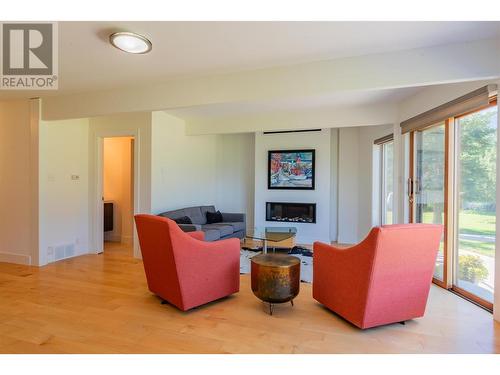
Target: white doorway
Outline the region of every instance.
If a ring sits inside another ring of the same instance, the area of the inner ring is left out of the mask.
[[[109,243],[118,244],[130,247],[133,246],[134,181],[134,138],[130,136],[123,137],[103,137],[102,184],[103,218],[103,238],[104,244]]]
[[[94,163],[95,169],[93,188],[90,193],[92,198],[90,222],[92,237],[92,253],[103,253],[105,248],[104,243],[123,244],[128,248],[134,248],[133,254],[136,258],[139,253],[137,238],[133,217],[138,213],[138,134],[131,134],[127,132],[103,132],[95,135]],[[105,229],[105,205],[112,204],[112,227],[108,223]]]

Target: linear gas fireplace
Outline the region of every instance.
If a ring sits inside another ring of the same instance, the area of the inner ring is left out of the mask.
[[[301,223],[316,223],[316,203],[296,203],[274,202],[266,202],[266,221],[294,222]]]

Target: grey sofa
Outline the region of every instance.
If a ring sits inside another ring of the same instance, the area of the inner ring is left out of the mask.
[[[175,219],[186,216],[190,218],[193,224],[179,224],[180,228],[185,232],[196,231],[203,231],[205,234],[205,241],[215,241],[220,239],[235,238],[243,239],[246,234],[246,215],[243,213],[222,213],[223,221],[222,223],[207,224],[206,212],[216,212],[215,206],[195,206],[161,213],[159,216]]]

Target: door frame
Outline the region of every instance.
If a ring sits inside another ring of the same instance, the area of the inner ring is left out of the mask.
[[[129,129],[119,130],[102,130],[98,129],[92,134],[91,141],[93,146],[92,155],[94,160],[91,165],[93,173],[90,173],[94,181],[90,193],[90,221],[89,226],[91,233],[91,249],[89,253],[98,254],[103,252],[104,243],[103,222],[103,161],[103,146],[104,138],[125,137],[132,137],[134,141],[133,154],[132,153],[133,161],[133,215],[138,214],[140,193],[139,188],[140,167],[139,158],[140,133],[138,129],[133,130]],[[140,258],[140,251],[138,241],[137,232],[134,224],[132,243],[133,243],[134,257]]]
[[[449,199],[449,176],[450,170],[449,166],[450,144],[453,144],[449,141],[450,135],[450,129],[453,119],[448,118],[444,122],[445,135],[444,144],[445,153],[444,158],[444,190],[443,221],[444,225],[443,242],[443,280],[439,280],[433,276],[433,283],[448,290],[450,286],[449,279],[451,274],[448,269],[449,265],[449,258],[451,254],[449,247],[450,247],[449,235],[450,227],[448,211],[449,207],[448,203]],[[415,138],[415,132],[422,131],[444,124],[440,122],[424,128],[414,130],[410,132],[409,153],[409,176],[408,180],[409,212],[409,223],[415,223]]]

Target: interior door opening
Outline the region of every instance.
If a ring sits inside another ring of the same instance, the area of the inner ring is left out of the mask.
[[[102,186],[103,240],[103,251],[112,247],[117,248],[124,248],[133,249],[134,228],[133,224],[134,206],[134,138],[129,136],[123,137],[107,137],[103,138],[102,162]]]

